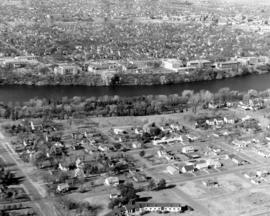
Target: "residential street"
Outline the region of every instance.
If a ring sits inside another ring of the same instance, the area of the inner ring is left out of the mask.
[[[15,164],[14,170],[16,170],[16,175],[24,177],[24,180],[22,184],[29,194],[39,214],[39,215],[46,216],[61,216],[60,212],[56,212],[55,208],[53,208],[54,205],[47,196],[45,188],[33,179],[32,178],[29,172],[30,170],[34,168],[32,167],[28,164],[26,164],[20,159],[16,153],[12,148],[6,137],[0,132],[0,142],[1,144],[0,149],[1,153],[0,155],[7,164]]]

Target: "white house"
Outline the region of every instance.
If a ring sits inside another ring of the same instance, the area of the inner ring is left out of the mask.
[[[69,190],[69,186],[68,183],[61,183],[63,184],[59,184],[57,187],[56,192],[60,193],[65,192]]]
[[[105,179],[104,184],[107,186],[115,186],[119,185],[119,178],[117,177],[109,177]]]
[[[203,162],[198,163],[195,165],[196,169],[200,170],[201,169],[207,169],[209,166],[207,162],[205,161]]]
[[[61,165],[63,164],[59,163],[58,167],[61,171],[66,172],[68,171],[68,168],[67,168]]]
[[[125,130],[117,128],[114,128],[113,130],[114,134],[119,135],[119,134],[123,134],[125,131]]]
[[[207,159],[206,161],[209,167],[210,166],[211,166],[215,168],[218,168],[222,166],[222,164],[219,160],[215,159]]]
[[[173,175],[179,172],[179,171],[176,167],[172,166],[168,166],[167,169],[166,169],[169,174]]]
[[[224,122],[227,124],[234,124],[235,122],[235,120],[233,119],[229,119],[226,117],[224,117]]]
[[[179,68],[183,67],[183,62],[181,60],[175,59],[163,59],[162,61],[162,65],[165,69],[172,70],[176,72],[180,69]]]
[[[195,152],[195,148],[192,146],[185,146],[182,148],[182,152],[185,153],[191,153]]]

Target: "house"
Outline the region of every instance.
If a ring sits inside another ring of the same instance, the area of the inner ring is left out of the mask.
[[[216,168],[220,168],[222,165],[222,164],[219,160],[215,159],[207,159],[206,161],[208,165],[208,166]]]
[[[215,125],[215,121],[212,121],[207,119],[205,122],[206,124],[210,126],[214,126]]]
[[[145,182],[147,179],[145,175],[141,173],[137,173],[139,172],[135,173],[132,177],[132,179],[136,182]]]
[[[182,167],[181,172],[184,173],[191,173],[195,171],[194,165],[186,165]]]
[[[261,180],[257,178],[254,178],[250,180],[250,182],[256,185],[257,185],[261,183]]]
[[[235,120],[234,119],[230,119],[226,117],[224,117],[224,122],[227,124],[234,124],[235,122]]]
[[[60,75],[68,75],[66,74],[74,75],[78,74],[81,70],[82,69],[78,66],[74,64],[62,63],[64,64],[59,64],[58,66],[54,68],[54,73]]]
[[[209,166],[207,162],[208,161],[202,161],[198,162],[195,166],[195,168],[199,170],[203,169],[207,169]]]
[[[65,192],[69,190],[69,184],[67,183],[61,183],[63,184],[59,184],[57,187],[56,191],[57,193],[61,193]]]
[[[99,145],[98,147],[98,151],[99,150],[103,152],[105,152],[109,150],[109,148],[108,147]]]
[[[120,197],[120,194],[118,193],[111,193],[109,196],[110,199],[116,199]]]
[[[160,150],[156,153],[158,153],[158,157],[167,159],[169,161],[173,160],[176,158],[174,156],[169,154],[165,151]]]
[[[76,168],[75,170],[74,177],[77,178],[84,178],[85,176],[84,172],[82,168]]]
[[[193,142],[198,139],[197,137],[189,135],[188,133],[186,136],[188,138],[189,142]]]
[[[118,128],[114,128],[113,130],[114,134],[116,134],[117,135],[126,133],[126,131],[122,129]]]
[[[164,67],[166,69],[171,70],[177,72],[178,72],[178,69],[184,66],[182,61],[177,59],[163,59],[162,62],[162,67]]]
[[[155,139],[152,141],[153,145],[158,145],[167,144],[166,138],[164,137],[160,139]]]
[[[188,67],[205,68],[212,67],[212,62],[207,60],[196,60],[192,61],[188,61],[187,64]]]
[[[119,185],[119,178],[117,177],[109,177],[105,179],[104,184],[107,186],[115,186]]]
[[[118,62],[112,61],[100,61],[96,62],[90,62],[86,63],[87,67],[87,71],[91,73],[97,73],[103,71],[116,71],[120,69],[121,67],[121,66]]]
[[[179,171],[176,167],[172,166],[168,166],[166,169],[166,170],[169,174],[173,175],[177,173],[179,173]]]
[[[249,173],[245,173],[244,176],[245,178],[250,179],[256,177],[256,176],[255,172],[247,172]]]
[[[142,135],[143,134],[143,130],[139,128],[135,128],[134,133],[138,135]]]
[[[186,146],[182,148],[182,152],[186,154],[188,153],[192,153],[195,152],[195,148],[192,146]]]
[[[264,178],[268,176],[269,174],[269,172],[265,170],[261,171],[263,170],[258,170],[257,172],[256,170],[256,175],[259,177],[263,177]]]
[[[68,171],[68,168],[67,168],[61,165],[63,164],[59,163],[58,167],[61,171],[66,172]]]
[[[219,187],[219,186],[218,182],[214,180],[209,179],[207,180],[206,180],[202,182],[204,186],[209,187]]]
[[[229,155],[229,157],[232,161],[233,162],[239,166],[244,164],[244,161],[242,159],[238,158],[234,155]]]
[[[215,117],[214,122],[214,124],[219,126],[224,124],[224,121],[221,119],[216,119]]]
[[[133,142],[132,144],[132,148],[137,149],[142,147],[142,144],[139,142]]]

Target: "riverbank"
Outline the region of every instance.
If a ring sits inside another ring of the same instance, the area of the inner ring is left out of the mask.
[[[75,74],[71,73],[59,74],[49,71],[42,73],[37,68],[21,69],[23,68],[0,70],[0,85],[18,85],[41,86],[115,86],[147,86],[180,84],[205,81],[219,80],[250,75],[270,73],[270,65],[257,66],[240,67],[234,70],[230,69],[202,68],[195,68],[190,71],[180,71],[176,72],[163,69],[154,69],[146,72],[130,71],[124,72],[102,71],[96,73],[92,73],[84,71]]]

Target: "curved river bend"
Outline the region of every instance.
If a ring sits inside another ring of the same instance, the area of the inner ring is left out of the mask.
[[[185,83],[174,85],[143,86],[128,86],[106,87],[75,86],[25,86],[27,85],[20,86],[16,85],[6,86],[0,86],[0,101],[6,102],[11,101],[15,102],[16,101],[23,102],[35,97],[42,98],[61,98],[65,96],[71,97],[76,96],[83,96],[87,97],[96,96],[110,95],[129,96],[136,96],[152,94],[152,95],[163,94],[169,95],[170,94],[181,94],[183,90],[187,89],[194,90],[195,92],[199,91],[203,89],[208,90],[212,92],[217,92],[221,88],[228,87],[233,90],[244,91],[251,89],[255,89],[261,91],[270,88],[270,73],[260,75],[252,75],[248,76],[231,78],[222,80],[202,81],[199,82]]]

